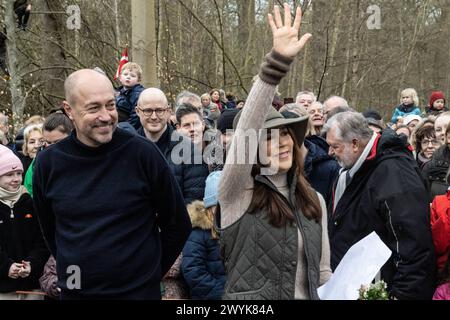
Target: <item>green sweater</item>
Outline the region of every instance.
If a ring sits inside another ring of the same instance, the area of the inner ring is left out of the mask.
[[[24,183],[23,183],[24,185],[31,197],[33,197],[33,189],[32,185],[34,169],[35,160],[34,158],[28,169],[25,176]]]

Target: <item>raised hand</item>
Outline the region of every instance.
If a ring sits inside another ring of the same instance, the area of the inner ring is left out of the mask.
[[[299,39],[300,29],[302,17],[301,7],[297,8],[293,26],[291,16],[289,4],[284,4],[284,24],[282,20],[279,6],[275,6],[274,11],[274,17],[270,13],[268,17],[269,22],[273,35],[273,46],[274,50],[283,56],[293,58],[298,54],[312,36],[312,35],[308,33],[304,35]]]

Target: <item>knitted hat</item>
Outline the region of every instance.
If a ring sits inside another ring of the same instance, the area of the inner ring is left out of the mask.
[[[17,156],[8,148],[4,146],[0,145],[0,176],[2,176],[13,171],[15,171],[19,170],[23,171],[23,166],[21,162]]]
[[[406,116],[405,115],[403,122],[404,125],[407,125],[414,120],[418,120],[419,122],[423,119],[419,116],[414,114],[410,114]]]
[[[222,173],[222,171],[214,171],[207,177],[205,185],[204,202],[205,208],[208,208],[214,206],[218,204],[218,189],[219,183]]]
[[[434,102],[437,100],[443,99],[445,105],[446,99],[445,101],[444,93],[440,91],[436,91],[432,93],[430,98],[429,105],[431,107],[433,107]]]
[[[241,109],[227,109],[222,112],[217,122],[217,129],[221,131],[221,133],[225,134],[227,130],[232,130],[233,128],[233,121],[236,116],[240,110]]]

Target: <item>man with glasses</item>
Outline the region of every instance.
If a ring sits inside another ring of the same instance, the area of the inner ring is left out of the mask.
[[[136,112],[143,127],[138,132],[138,134],[148,139],[156,144],[166,159],[183,193],[185,204],[188,204],[195,200],[199,200],[203,199],[205,183],[208,172],[207,167],[203,164],[201,150],[195,148],[188,137],[182,137],[169,123],[171,114],[167,99],[165,95],[160,89],[154,88],[149,88],[142,92],[136,108]]]

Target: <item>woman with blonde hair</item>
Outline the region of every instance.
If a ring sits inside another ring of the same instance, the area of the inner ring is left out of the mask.
[[[25,174],[33,160],[36,156],[38,151],[42,146],[44,141],[43,137],[42,124],[34,124],[36,125],[31,125],[25,128],[24,133],[24,143],[22,146],[22,152],[18,152],[18,156],[22,163],[24,168],[23,175],[23,180],[25,175]]]

